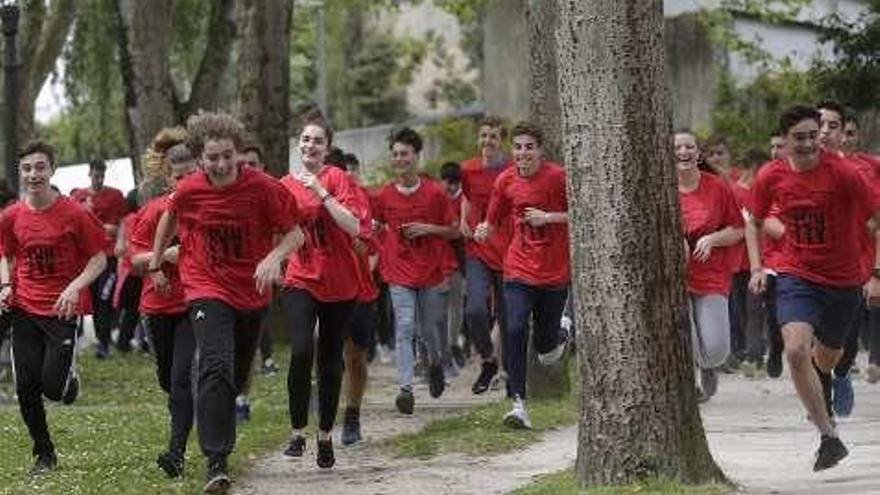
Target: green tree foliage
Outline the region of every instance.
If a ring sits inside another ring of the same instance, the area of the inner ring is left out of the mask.
[[[848,21],[835,14],[823,20],[821,40],[833,44],[835,59],[831,61],[816,60],[811,71],[822,94],[829,96],[844,102],[858,110],[869,110],[878,108],[880,100],[880,0],[870,0],[867,4],[868,9],[854,21]]]
[[[62,54],[64,68],[63,79],[68,106],[61,115],[46,125],[38,127],[37,134],[56,144],[62,161],[81,162],[94,157],[111,157],[122,156],[127,153],[128,139],[125,126],[122,83],[117,60],[116,45],[113,37],[116,30],[116,24],[109,0],[88,0],[83,2],[75,22],[71,39]]]
[[[730,147],[735,157],[742,157],[749,149],[766,149],[771,135],[778,127],[778,117],[784,109],[794,104],[814,101],[817,90],[815,82],[808,73],[799,72],[790,68],[784,68],[780,71],[763,73],[751,83],[738,88],[728,72],[722,73],[715,108],[712,115],[712,126],[715,131],[726,136]]]

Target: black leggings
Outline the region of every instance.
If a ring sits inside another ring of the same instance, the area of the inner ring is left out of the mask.
[[[292,429],[303,429],[308,423],[308,412],[311,393],[311,375],[314,351],[314,324],[319,321],[317,359],[319,415],[319,429],[327,433],[332,430],[337,412],[343,373],[343,350],[350,320],[355,305],[355,301],[327,302],[318,301],[307,291],[296,288],[285,288],[282,293],[282,304],[286,327],[290,333],[291,358],[288,376],[289,410]]]
[[[170,419],[169,451],[181,454],[185,453],[187,440],[193,424],[194,406],[194,397],[192,383],[194,354],[196,344],[188,314],[184,312],[179,314],[161,315],[149,315],[145,320],[150,336],[156,358],[156,368],[159,385],[168,395],[168,406]]]
[[[142,277],[134,275],[129,275],[124,282],[120,292],[119,317],[118,321],[119,329],[119,334],[117,342],[117,347],[122,350],[128,350],[130,347],[130,342],[134,337],[135,330],[140,320],[139,306],[142,289],[143,281]]]
[[[115,257],[108,256],[106,268],[90,286],[93,308],[93,320],[96,338],[101,344],[109,345],[111,341],[111,333],[114,321],[114,316],[115,312],[112,302],[116,278],[116,269],[117,261]]]
[[[53,401],[59,401],[67,390],[73,364],[76,341],[77,320],[63,320],[56,317],[48,317],[33,315],[17,309],[13,311],[12,349],[19,409],[33,442],[33,455],[54,452],[46,419],[43,396]]]

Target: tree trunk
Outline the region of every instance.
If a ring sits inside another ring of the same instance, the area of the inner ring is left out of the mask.
[[[556,52],[556,40],[553,34],[557,23],[558,0],[529,0],[527,7],[530,59],[530,106],[529,113],[531,121],[540,126],[544,132],[544,143],[542,147],[546,158],[557,161],[562,161],[560,142],[561,114],[557,87]],[[527,387],[530,398],[558,398],[570,393],[571,388],[567,370],[569,361],[565,359],[553,366],[542,366],[537,360],[537,355],[530,340],[528,351]]]
[[[289,138],[291,134],[289,98],[289,50],[293,0],[242,0],[237,16],[242,38],[238,52],[238,85],[239,115],[247,127],[258,139],[264,150],[264,160],[270,173],[279,176],[286,174],[289,168]]]
[[[557,34],[559,79],[565,154],[568,171],[576,322],[583,392],[576,471],[583,485],[625,484],[650,476],[666,476],[690,483],[724,479],[709,452],[696,401],[693,363],[683,278],[682,241],[671,147],[671,115],[664,77],[663,4],[661,0],[594,0],[561,2]]]
[[[126,115],[132,146],[131,153],[134,163],[138,165],[140,157],[160,129],[180,123],[175,113],[176,95],[170,71],[169,55],[172,36],[173,0],[157,0],[149,2],[126,0],[115,0],[114,4],[119,20],[120,63],[126,90]],[[135,177],[139,176],[139,166],[134,165]]]

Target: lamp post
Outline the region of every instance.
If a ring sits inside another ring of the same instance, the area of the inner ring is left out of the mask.
[[[5,116],[5,133],[6,137],[5,150],[5,165],[7,185],[17,193],[19,189],[19,182],[17,162],[18,136],[18,80],[17,35],[20,13],[17,1],[2,1],[0,5],[0,19],[4,41],[5,55],[4,62]]]

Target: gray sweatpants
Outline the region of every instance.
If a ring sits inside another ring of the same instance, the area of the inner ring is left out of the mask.
[[[709,369],[717,367],[724,363],[730,353],[730,328],[728,308],[728,298],[720,295],[699,296],[694,294],[690,294],[690,309],[692,336],[692,344],[695,362],[700,369]]]

